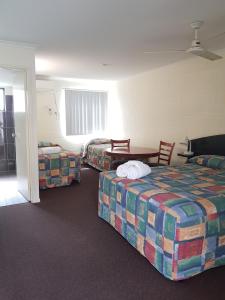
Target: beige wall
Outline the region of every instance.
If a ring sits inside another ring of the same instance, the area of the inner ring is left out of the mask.
[[[214,62],[212,62],[196,57],[133,77],[118,83],[118,95],[121,105],[124,128],[124,134],[132,139],[132,143],[141,146],[149,146],[158,147],[160,139],[167,141],[176,141],[176,146],[172,161],[182,162],[177,159],[176,152],[185,149],[179,143],[187,136],[190,138],[200,137],[220,133],[225,133],[225,59]]]
[[[59,144],[69,150],[80,151],[81,145],[95,136],[66,136],[65,131],[65,109],[63,92],[65,88],[100,90],[108,91],[108,131],[102,136],[107,137],[122,137],[123,133],[123,127],[120,115],[121,115],[120,105],[118,102],[116,83],[111,81],[89,80],[73,80],[72,81],[64,80],[37,80],[36,83],[37,90],[38,128],[38,141],[50,141]],[[53,111],[49,112],[49,107]],[[58,111],[57,115],[53,112]]]

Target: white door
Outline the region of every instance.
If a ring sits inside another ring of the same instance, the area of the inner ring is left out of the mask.
[[[26,73],[22,71],[13,71],[14,75],[13,86],[14,110],[15,132],[16,157],[16,164],[18,187],[18,191],[28,200],[30,200],[30,193],[28,177],[28,168],[27,137],[27,128],[26,123],[27,125],[26,108]]]

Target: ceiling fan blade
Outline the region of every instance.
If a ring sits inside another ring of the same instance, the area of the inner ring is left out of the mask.
[[[150,51],[152,50],[143,52],[146,54],[150,54],[165,53],[171,53],[180,52],[184,52],[187,50],[183,49],[169,49],[167,50],[156,50]]]
[[[223,58],[223,57],[209,51],[205,50],[203,51],[201,51],[193,53],[194,54],[203,58],[213,61],[218,60]]]

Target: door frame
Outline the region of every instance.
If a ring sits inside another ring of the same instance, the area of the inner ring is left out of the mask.
[[[5,69],[10,71],[23,72],[24,74],[24,81],[25,103],[26,137],[27,159],[28,188],[29,194],[29,199],[26,199],[32,203],[36,203],[40,202],[39,193],[38,169],[38,147],[36,138],[37,138],[36,127],[36,117],[35,120],[32,117],[33,112],[32,112],[30,103],[35,96],[35,88],[32,96],[32,89],[27,87],[29,86],[28,80],[32,80],[29,75],[29,69],[21,67],[4,65],[0,64],[0,68]],[[35,131],[36,137],[33,136]]]

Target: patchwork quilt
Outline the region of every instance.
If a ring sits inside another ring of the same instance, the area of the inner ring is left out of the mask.
[[[56,154],[39,154],[39,183],[40,189],[43,189],[56,187],[70,185],[73,180],[80,181],[80,155],[73,152],[67,151],[63,151]]]
[[[183,280],[214,267],[225,265],[225,169],[214,169],[192,163],[179,167],[164,167],[152,168],[152,173],[142,179],[132,180],[117,177],[115,171],[100,173],[99,190],[98,215],[112,226],[160,272],[166,277],[172,280]]]
[[[110,170],[111,160],[111,158],[105,154],[105,150],[110,147],[111,147],[111,144],[90,144],[88,147],[86,160],[88,164],[101,171],[106,170]]]

